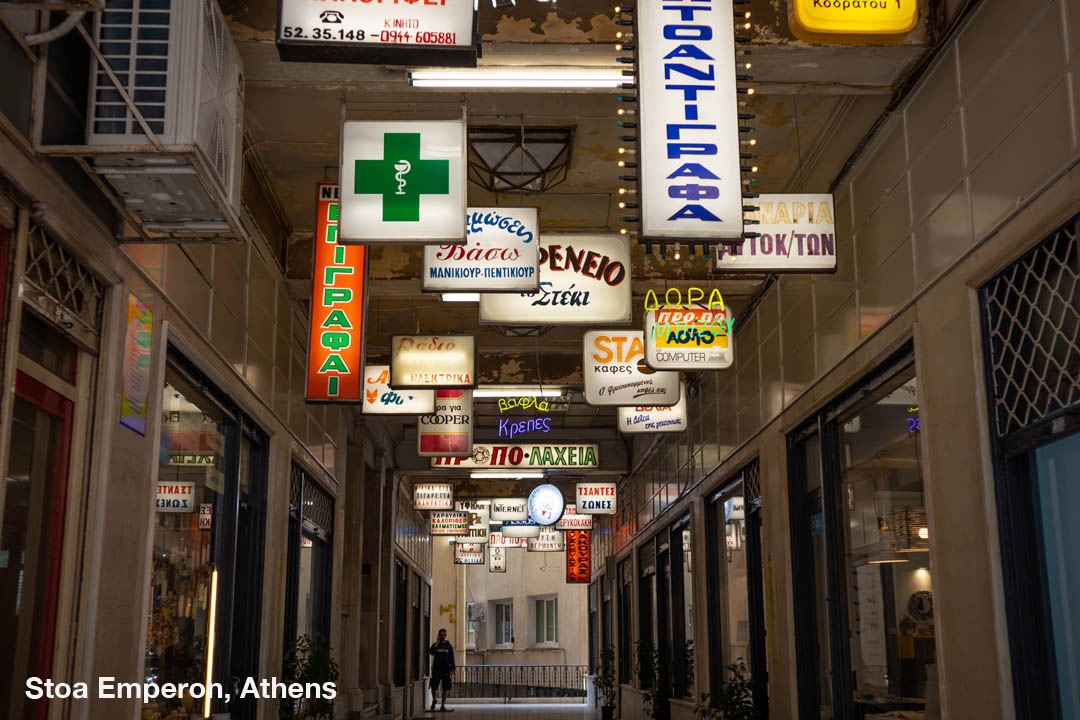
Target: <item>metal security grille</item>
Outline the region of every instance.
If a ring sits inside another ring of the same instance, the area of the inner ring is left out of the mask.
[[[1079,214],[1053,233],[986,284],[981,292],[988,344],[996,430],[999,437],[1024,429],[1080,402],[1080,249],[1078,245]]]
[[[304,471],[297,465],[294,462],[291,466],[289,505],[290,514],[298,518],[300,514],[300,505],[302,500],[302,496],[304,480]]]
[[[64,329],[90,349],[96,349],[101,328],[105,286],[94,273],[85,267],[54,238],[38,225],[30,224],[24,280],[28,286],[23,299],[33,305],[37,311]]]
[[[333,534],[333,499],[329,493],[316,483],[310,481],[305,484],[304,491],[304,520],[310,522],[325,532],[329,536]]]
[[[760,466],[758,459],[754,459],[745,469],[743,474],[745,499],[746,503],[752,505],[761,505]]]

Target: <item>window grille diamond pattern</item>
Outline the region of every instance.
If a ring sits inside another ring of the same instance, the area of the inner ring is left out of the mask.
[[[983,308],[990,348],[990,362],[994,396],[993,401],[997,434],[1003,436],[1024,429],[1080,402],[1080,242],[1080,216],[1076,216],[990,281],[982,290]]]
[[[761,505],[760,466],[758,459],[754,459],[745,469],[743,474],[744,480],[744,486],[745,500],[748,505]]]
[[[296,463],[292,463],[291,470],[289,505],[290,514],[299,517],[299,514],[304,477],[304,472]]]
[[[333,529],[333,499],[329,493],[319,485],[308,478],[304,488],[304,519],[310,521],[331,536]]]
[[[59,323],[81,339],[96,347],[96,339],[100,332],[104,299],[106,287],[93,272],[84,266],[54,238],[36,224],[31,224],[28,239],[25,280],[44,297],[32,298],[36,306],[51,319]]]

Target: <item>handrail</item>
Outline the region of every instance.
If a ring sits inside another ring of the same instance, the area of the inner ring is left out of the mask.
[[[523,664],[508,664],[504,665],[470,665],[460,666],[450,696],[457,698],[502,698],[506,700],[519,697],[586,697],[586,687],[587,665],[557,664],[531,665]]]

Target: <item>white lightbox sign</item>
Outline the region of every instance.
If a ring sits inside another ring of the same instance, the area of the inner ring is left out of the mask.
[[[620,432],[629,434],[638,433],[667,432],[683,432],[687,427],[687,408],[685,384],[680,382],[680,390],[679,401],[675,405],[667,407],[643,406],[619,407],[617,423]]]
[[[652,370],[645,362],[644,347],[644,332],[636,330],[600,330],[585,332],[583,339],[584,351],[583,355],[584,394],[587,403],[593,405],[672,405],[678,401],[679,385],[679,376],[677,372]]]
[[[453,510],[453,485],[448,483],[414,483],[413,488],[413,510]]]
[[[461,121],[357,121],[345,122],[342,131],[338,240],[342,243],[410,244],[464,243],[466,202],[465,123]]]
[[[440,457],[432,458],[431,467],[450,467],[466,469],[497,469],[594,468],[598,468],[598,444],[521,444],[499,445],[483,443],[474,443],[472,455],[468,457]]]
[[[537,523],[531,520],[523,521],[504,521],[501,528],[501,534],[506,537],[511,538],[531,538],[539,536],[541,526]]]
[[[576,487],[576,508],[580,514],[616,514],[616,483],[578,483]]]
[[[433,536],[442,535],[454,536],[465,533],[469,530],[469,513],[454,511],[432,511],[429,516],[429,534]]]
[[[455,501],[455,510],[469,513],[468,532],[459,534],[455,542],[464,543],[487,544],[490,539],[490,506],[480,501],[473,500]]]
[[[157,512],[192,513],[196,511],[195,496],[195,487],[193,481],[182,481],[170,480],[168,481],[158,481],[157,486],[155,507]]]
[[[466,544],[454,542],[454,564],[469,564],[482,565],[485,561],[484,545],[478,544]]]
[[[423,256],[422,289],[426,291],[455,292],[535,292],[538,288],[539,209],[522,207],[468,208],[466,220],[467,244],[425,245]]]
[[[564,533],[560,530],[549,527],[542,527],[537,537],[527,539],[527,552],[562,552],[564,549]]]
[[[419,389],[396,391],[389,387],[389,365],[366,365],[364,369],[364,396],[362,408],[363,414],[404,415],[432,414],[435,409],[434,391],[429,389]]]
[[[397,390],[438,387],[443,388],[472,388],[476,387],[477,367],[477,358],[475,350],[475,338],[471,335],[391,335],[390,387]]]
[[[489,547],[497,547],[505,549],[524,547],[526,543],[526,538],[522,537],[513,537],[507,536],[499,532],[491,532],[489,536]]]
[[[617,235],[545,235],[540,236],[539,259],[539,290],[531,293],[495,294],[484,293],[480,294],[479,315],[481,323],[520,325],[582,325],[631,322],[631,258],[628,238]]]
[[[636,133],[640,140],[640,171],[641,235],[645,238],[742,238],[743,217],[732,0],[701,0],[691,4],[652,0],[643,0],[635,6],[639,108]]]
[[[511,499],[503,498],[500,498],[491,500],[491,520],[496,521],[522,521],[528,518],[528,503],[527,498],[515,498]]]
[[[487,547],[488,557],[488,568],[489,572],[502,573],[506,573],[506,553],[504,548],[491,545]]]
[[[729,309],[716,307],[709,309],[695,307],[691,308],[662,308],[658,310],[647,310],[644,314],[644,330],[646,342],[645,362],[652,368],[659,370],[685,370],[689,371],[725,369],[733,363],[734,354],[733,317]]]
[[[473,413],[472,390],[441,389],[433,391],[436,397],[434,414],[417,416],[417,454],[422,457],[457,457],[466,456],[472,451],[473,427]]]
[[[746,215],[760,223],[752,228],[760,237],[746,239],[741,246],[715,245],[713,260],[715,269],[720,272],[746,272],[793,273],[800,272],[831,273],[837,270],[835,214],[832,194],[762,194],[751,202],[760,209]]]
[[[562,516],[556,524],[555,528],[560,531],[571,530],[591,530],[593,527],[593,519],[592,514],[578,514],[576,506],[572,504],[566,505]]]

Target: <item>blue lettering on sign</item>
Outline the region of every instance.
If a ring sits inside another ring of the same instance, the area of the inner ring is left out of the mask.
[[[522,242],[526,244],[531,242],[534,238],[533,233],[527,229],[520,220],[502,216],[495,212],[482,213],[478,212],[467,213],[467,236],[476,233],[481,233],[487,227],[496,227],[522,238]]]

